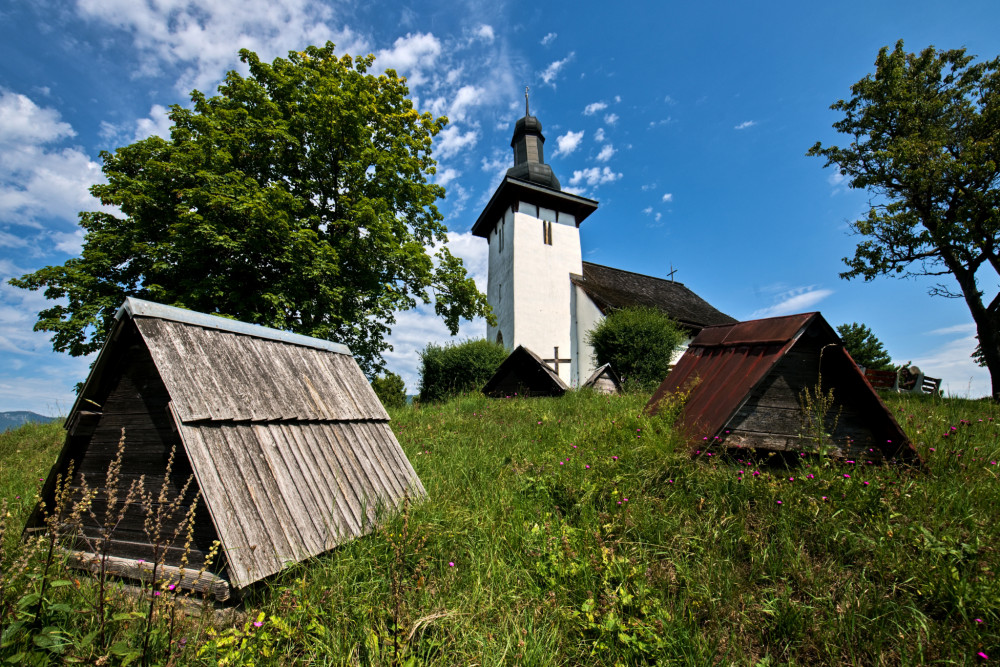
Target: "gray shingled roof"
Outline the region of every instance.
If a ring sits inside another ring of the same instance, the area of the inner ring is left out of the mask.
[[[572,281],[586,292],[604,314],[611,310],[634,306],[650,306],[662,310],[683,325],[696,330],[709,326],[736,323],[736,319],[719,311],[681,283],[586,262],[583,262],[583,275],[572,275]]]

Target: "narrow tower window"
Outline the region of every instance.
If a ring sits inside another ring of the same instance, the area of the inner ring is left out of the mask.
[[[552,245],[552,223],[549,221],[543,221],[543,242],[548,245]]]

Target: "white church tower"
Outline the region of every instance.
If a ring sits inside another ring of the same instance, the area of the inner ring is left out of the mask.
[[[542,126],[538,119],[529,113],[526,94],[526,115],[517,121],[511,143],[514,155],[514,163],[472,228],[473,235],[487,239],[489,246],[487,298],[497,318],[497,326],[488,327],[487,338],[500,342],[510,351],[520,345],[539,355],[572,388],[588,377],[582,374],[592,367],[590,352],[582,342],[585,332],[577,330],[578,291],[570,278],[583,273],[579,226],[599,206],[596,201],[561,191],[560,183],[544,160]]]

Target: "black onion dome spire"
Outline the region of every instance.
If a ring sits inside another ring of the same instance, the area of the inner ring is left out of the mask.
[[[545,140],[542,131],[542,125],[540,121],[529,113],[527,87],[525,97],[526,102],[525,116],[516,122],[511,145],[514,151],[514,166],[507,171],[508,176],[540,185],[556,190],[562,189],[550,166],[544,163],[543,145]]]

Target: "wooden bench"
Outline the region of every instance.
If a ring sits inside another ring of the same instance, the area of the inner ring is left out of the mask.
[[[907,377],[901,379],[903,368],[898,371],[888,371],[869,369],[863,369],[865,377],[873,388],[887,389],[902,393],[917,393],[936,394],[940,391],[941,378],[934,378],[924,375],[917,367],[909,367],[917,373],[906,373]]]

